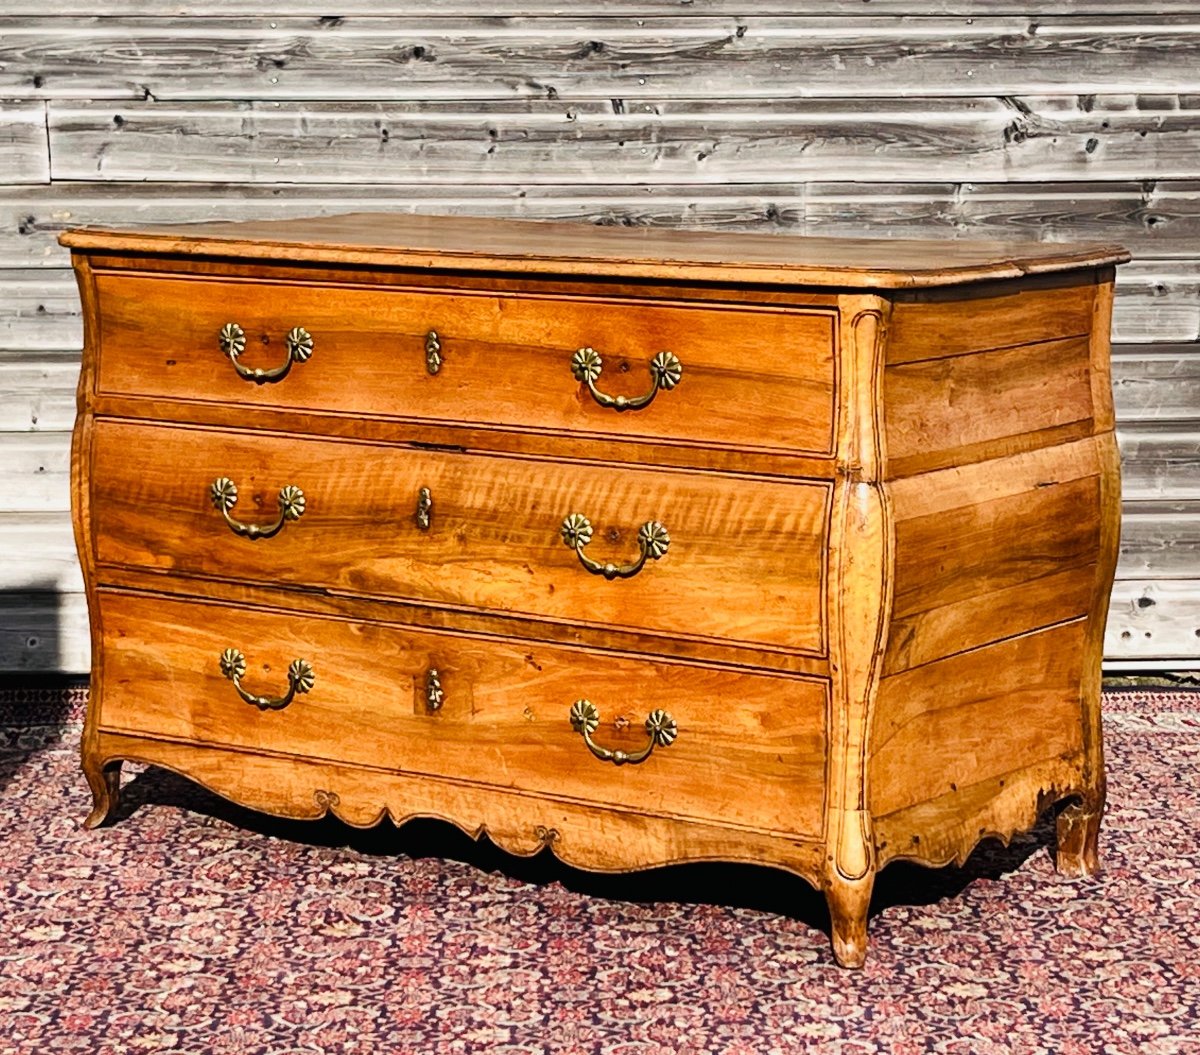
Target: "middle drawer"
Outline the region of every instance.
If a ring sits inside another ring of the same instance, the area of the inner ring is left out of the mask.
[[[667,470],[556,462],[489,454],[417,451],[408,448],[270,434],[99,420],[94,429],[91,474],[97,562],[264,585],[297,586],[569,623],[823,654],[823,543],[828,516],[829,486]]]

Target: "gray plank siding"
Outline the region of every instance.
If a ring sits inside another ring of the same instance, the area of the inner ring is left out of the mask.
[[[917,17],[1018,15],[1033,21],[1049,15],[1147,15],[1147,8],[1130,0],[1052,0],[1034,5],[1027,0],[604,0],[603,5],[588,12],[588,19],[700,15],[750,16],[755,15],[811,16],[852,20],[883,15]],[[272,19],[303,16],[340,20],[379,16],[379,0],[285,0],[95,0],[87,6],[90,15],[176,19],[218,15]],[[578,10],[565,0],[512,0],[487,7],[490,17],[516,18],[573,15]],[[471,17],[480,14],[478,0],[424,0],[420,13],[432,17]],[[46,15],[45,0],[5,0],[4,15],[39,17]],[[1153,15],[1195,14],[1195,0],[1155,0]]]
[[[922,182],[932,175],[951,181],[1149,180],[1193,178],[1200,151],[1200,98],[1058,97],[867,99],[758,102],[718,100],[699,103],[638,96],[622,100],[572,103],[541,99],[486,102],[374,103],[52,103],[49,109],[52,179],[248,183],[318,183],[591,184],[601,172],[611,184],[677,183],[698,185],[808,181]]]
[[[1106,644],[1108,660],[1178,666],[1200,659],[1200,8],[1177,0],[1139,7],[1126,0],[821,0],[610,0],[584,8],[554,0],[524,0],[486,10],[464,0],[385,6],[374,0],[95,0],[85,17],[48,15],[45,2],[6,0],[0,17],[0,669],[87,669],[87,627],[67,510],[67,475],[82,322],[68,259],[54,239],[66,226],[327,214],[359,208],[810,234],[1119,241],[1132,248],[1136,262],[1120,271],[1114,315],[1114,381],[1126,498],[1121,556]]]
[[[1200,24],[1192,15],[1074,17],[909,17],[653,16],[637,19],[591,18],[578,14],[574,18],[488,17],[354,19],[205,17],[180,32],[175,22],[158,18],[0,18],[0,91],[45,99],[212,99],[216,85],[222,98],[248,100],[489,100],[517,97],[600,100],[641,95],[664,99],[748,99],[1007,95],[1018,85],[1023,93],[1137,93],[1152,83],[1158,92],[1200,92]]]
[[[46,110],[46,104],[33,101],[21,101],[7,102],[0,98],[0,185],[43,183],[49,181],[49,152]]]
[[[0,351],[0,444],[4,433],[34,431],[67,433],[72,427],[75,416],[75,392],[79,374],[80,358],[78,351],[56,352]]]

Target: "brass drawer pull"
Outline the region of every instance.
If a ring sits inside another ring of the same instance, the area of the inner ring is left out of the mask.
[[[230,478],[221,477],[214,480],[210,488],[210,496],[213,504],[221,513],[228,526],[237,535],[251,539],[264,539],[273,537],[281,530],[286,522],[299,520],[306,510],[306,500],[303,492],[299,487],[288,485],[282,488],[278,495],[279,515],[275,523],[265,526],[243,523],[229,516],[229,511],[238,501],[238,487]]]
[[[279,697],[260,696],[247,692],[239,682],[246,672],[246,662],[242,651],[229,647],[220,656],[220,668],[223,676],[231,681],[242,700],[262,710],[281,710],[289,705],[297,694],[305,694],[311,691],[315,682],[315,674],[310,664],[302,659],[294,659],[288,667],[289,688],[285,696]]]
[[[618,765],[640,763],[650,756],[655,746],[667,747],[677,738],[678,728],[675,719],[668,713],[660,709],[652,711],[645,720],[645,727],[650,739],[644,748],[633,753],[617,750],[610,750],[597,745],[591,738],[598,726],[600,717],[598,708],[587,699],[579,699],[570,708],[570,721],[573,729],[581,735],[592,754],[597,758]]]
[[[592,347],[582,347],[572,355],[571,368],[575,379],[586,384],[595,402],[604,407],[620,411],[641,409],[649,405],[654,399],[660,389],[670,391],[680,382],[682,371],[682,364],[676,355],[668,351],[661,351],[650,361],[649,368],[652,380],[652,388],[642,396],[632,397],[619,396],[613,397],[599,391],[594,385],[604,368],[601,356]]]
[[[230,359],[239,376],[260,385],[280,381],[288,374],[294,362],[306,362],[313,354],[313,338],[304,327],[294,327],[285,336],[287,358],[281,366],[265,370],[247,368],[238,361],[246,346],[245,331],[236,322],[228,322],[222,328],[219,335],[220,350]]]
[[[428,531],[431,525],[431,520],[433,504],[430,489],[426,487],[420,487],[418,494],[418,499],[414,516],[416,524],[421,531]]]
[[[589,519],[582,514],[572,513],[564,519],[561,528],[561,536],[565,545],[575,551],[582,566],[591,573],[602,575],[610,581],[616,578],[630,578],[640,571],[648,559],[657,561],[666,553],[670,545],[670,536],[664,525],[657,521],[649,521],[642,524],[637,535],[640,554],[637,560],[628,565],[617,565],[597,562],[582,552],[593,537],[593,528]]]
[[[437,375],[441,368],[443,360],[440,339],[436,330],[429,330],[425,338],[425,353],[427,372],[431,375]]]
[[[445,693],[443,689],[438,669],[432,667],[426,672],[425,687],[425,696],[427,709],[430,713],[440,711],[445,699]]]

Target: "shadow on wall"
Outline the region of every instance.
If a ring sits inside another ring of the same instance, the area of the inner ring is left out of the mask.
[[[35,754],[61,743],[64,734],[82,719],[81,707],[87,680],[83,674],[61,674],[64,652],[60,628],[60,602],[57,584],[36,582],[23,591],[0,591],[0,796]]]

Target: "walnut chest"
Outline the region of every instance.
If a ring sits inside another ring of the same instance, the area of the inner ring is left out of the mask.
[[[332,812],[353,825],[439,816],[520,855],[547,848],[579,868],[619,871],[696,860],[756,861],[792,871],[826,892],[838,961],[862,964],[872,878],[888,861],[961,862],[983,836],[1010,837],[1056,806],[1060,868],[1090,873],[1105,794],[1098,693],[1102,633],[1117,549],[1119,493],[1108,362],[1115,247],[845,240],[593,228],[577,225],[368,214],[306,220],[69,233],[87,324],[73,462],[74,521],[91,611],[94,682],[82,750],[97,825],[114,809],[122,759],[168,767],[245,806],[296,819]]]

